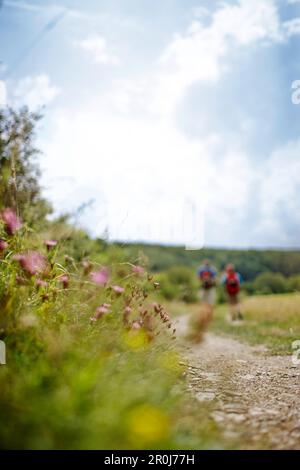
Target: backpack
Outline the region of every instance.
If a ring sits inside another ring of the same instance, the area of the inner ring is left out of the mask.
[[[214,286],[214,280],[210,271],[206,270],[207,271],[203,271],[200,275],[200,278],[202,282],[202,287],[205,289],[209,289]]]
[[[229,295],[236,295],[239,293],[240,289],[240,281],[238,276],[236,272],[232,272],[227,274],[226,283],[226,289]]]

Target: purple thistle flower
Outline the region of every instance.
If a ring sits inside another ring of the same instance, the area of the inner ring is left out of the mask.
[[[0,214],[1,219],[4,223],[6,231],[8,235],[12,235],[18,230],[22,227],[22,223],[20,219],[16,214],[14,210],[10,208],[4,208]]]
[[[125,290],[124,288],[118,285],[113,285],[111,286],[112,290],[118,294],[122,294]]]
[[[141,325],[139,321],[134,321],[131,326],[132,329],[135,330],[139,330],[141,329]]]
[[[70,280],[69,276],[65,274],[63,274],[59,276],[58,279],[63,285],[64,290],[65,289],[68,288]]]
[[[50,251],[50,249],[55,247],[57,245],[57,241],[55,240],[45,240],[45,242],[44,243],[48,251],[49,249]]]
[[[22,254],[17,254],[12,258],[19,262],[20,265],[25,272],[31,276],[35,275],[44,271],[45,271],[47,265],[44,256],[39,253],[40,252],[33,251],[29,251],[29,252]]]
[[[133,266],[132,267],[132,271],[133,273],[141,275],[142,274],[146,271],[145,270],[142,266],[135,265]]]
[[[36,285],[39,287],[47,287],[48,283],[45,281],[41,279],[37,279],[36,281]]]
[[[98,285],[104,286],[108,281],[109,277],[109,270],[107,267],[103,267],[101,270],[93,272],[90,273],[90,277],[92,281],[93,282]]]
[[[90,317],[90,320],[94,322],[98,320],[98,319],[102,317],[106,314],[110,313],[109,309],[110,305],[105,303],[103,304],[97,308],[95,313],[94,316]]]
[[[5,240],[1,239],[0,240],[0,252],[2,252],[6,249],[8,248],[8,244]]]

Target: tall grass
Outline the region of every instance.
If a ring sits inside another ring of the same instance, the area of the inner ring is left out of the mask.
[[[123,260],[119,263],[115,251],[110,260],[109,253],[98,253],[96,262],[87,259],[77,262],[65,252],[63,245],[51,243],[47,247],[41,237],[24,225],[10,233],[6,223],[3,219],[0,225],[1,250],[0,255],[0,339],[6,342],[6,365],[0,366],[0,448],[37,449],[89,449],[202,448],[216,446],[216,430],[204,409],[187,394],[183,367],[175,346],[173,326],[168,314],[162,306],[148,301],[148,292],[153,297],[158,286],[142,267],[137,267]]]
[[[214,331],[222,333],[228,333],[250,342],[252,344],[264,344],[269,347],[270,351],[275,354],[292,354],[292,341],[300,339],[300,293],[290,294],[274,295],[247,297],[242,301],[242,310],[245,318],[244,322],[235,324],[227,321],[227,306],[218,307],[212,327]]]

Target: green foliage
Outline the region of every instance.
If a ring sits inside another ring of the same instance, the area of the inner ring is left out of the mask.
[[[35,160],[36,157],[39,153],[34,144],[36,123],[39,121],[40,117],[37,113],[32,113],[25,107],[17,111],[10,108],[0,109],[0,209],[4,207],[10,207],[22,215],[31,226],[40,227],[45,222],[45,218],[51,211],[50,205],[41,195],[41,191],[38,180],[39,176],[39,170]]]
[[[282,274],[278,273],[265,272],[259,275],[255,280],[253,284],[254,290],[257,294],[270,294],[283,293],[287,292],[288,288],[288,284],[285,278]]]
[[[197,268],[204,259],[208,258],[217,267],[219,271],[223,270],[227,263],[233,263],[246,282],[252,282],[260,273],[267,272],[280,273],[284,276],[288,277],[300,273],[300,250],[239,250],[213,249],[205,248],[197,252],[185,250],[185,247],[171,247],[156,245],[129,244],[125,247],[129,257],[136,257],[138,252],[143,252],[145,256],[149,259],[149,269],[154,272],[159,272],[164,271],[173,266],[182,266],[187,267],[195,272]]]
[[[197,299],[197,293],[199,288],[196,276],[190,269],[183,267],[175,266],[156,276],[160,283],[160,292],[163,297],[168,300],[175,300],[173,299],[184,301],[188,303],[195,302]]]
[[[142,270],[136,271],[131,263],[124,261],[121,248],[107,245],[100,241],[93,242],[81,232],[74,230],[70,236],[63,238],[63,226],[56,227],[62,237],[56,245],[46,247],[41,236],[24,225],[13,234],[7,234],[5,220],[0,225],[0,237],[5,243],[0,250],[0,339],[4,340],[7,348],[7,364],[0,367],[0,421],[6,425],[0,427],[1,448],[8,449],[101,449],[206,448],[216,444],[217,432],[205,409],[187,394],[180,358],[174,347],[172,322],[163,307],[148,300],[147,290],[154,290],[154,279]],[[91,271],[97,272],[105,266],[109,269],[109,277],[103,285],[92,283]],[[43,263],[35,274],[30,271],[34,257],[26,264],[23,256],[27,254],[38,253]],[[181,285],[189,280],[187,273],[173,270],[170,277]],[[80,254],[96,253],[96,259],[77,260]],[[71,257],[66,250],[67,245],[74,250]],[[114,285],[118,285],[123,289],[116,291]],[[195,416],[199,425],[194,427]]]

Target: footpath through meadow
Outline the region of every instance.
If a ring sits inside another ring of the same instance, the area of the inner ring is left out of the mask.
[[[188,363],[188,388],[200,402],[207,402],[212,418],[218,425],[226,440],[231,439],[236,442],[238,447],[246,449],[300,449],[300,365],[294,365],[291,356],[271,356],[263,346],[253,347],[242,343],[229,337],[218,336],[207,332],[201,344],[192,344],[185,339],[189,321],[189,315],[181,315],[176,322],[184,357]]]

